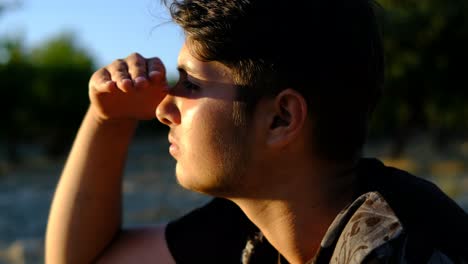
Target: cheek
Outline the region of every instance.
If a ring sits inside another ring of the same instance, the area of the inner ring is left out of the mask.
[[[185,145],[188,157],[193,162],[198,162],[198,164],[192,164],[195,166],[209,162],[205,165],[214,166],[221,161],[222,149],[224,143],[222,139],[226,133],[230,132],[228,127],[232,122],[232,112],[228,104],[221,102],[212,102],[208,99],[199,99],[198,103],[194,100],[188,100],[184,103],[183,110],[182,123],[184,127],[184,131]]]

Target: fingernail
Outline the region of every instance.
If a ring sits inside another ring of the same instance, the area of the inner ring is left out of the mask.
[[[146,79],[145,78],[140,76],[141,77],[137,77],[135,80],[135,83],[140,83],[145,81]]]
[[[153,77],[157,75],[160,75],[160,72],[158,71],[152,71],[149,73],[149,77]]]
[[[120,85],[123,87],[127,87],[128,88],[133,86],[134,85],[131,79],[129,79],[125,78],[124,80],[123,78],[119,84]]]

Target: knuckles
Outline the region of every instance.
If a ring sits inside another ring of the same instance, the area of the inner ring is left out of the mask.
[[[145,61],[145,58],[140,54],[136,52],[134,52],[130,54],[126,59],[128,61]]]
[[[129,72],[145,66],[145,72],[147,65],[150,69],[147,70],[156,70],[164,74],[165,70],[164,64],[162,62],[159,57],[145,58],[140,53],[134,52],[129,55],[125,58],[120,58],[115,60],[107,66],[99,69],[93,73],[90,79],[90,86],[100,86],[109,81],[123,78],[125,76],[130,75]]]
[[[101,68],[92,74],[89,82],[90,86],[96,85],[100,80],[104,80],[102,81],[105,82],[107,75],[108,77],[108,73],[106,69],[107,68]]]
[[[119,69],[126,68],[127,66],[127,64],[125,60],[123,59],[117,59],[111,63],[108,67],[110,69]]]

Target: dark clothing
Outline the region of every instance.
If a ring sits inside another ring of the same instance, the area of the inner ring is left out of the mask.
[[[357,168],[359,194],[355,201],[344,209],[337,217],[329,229],[316,256],[310,263],[462,263],[462,259],[468,263],[468,216],[459,206],[432,183],[397,169],[384,166],[380,161],[373,159],[362,159]],[[227,200],[216,198],[206,205],[168,224],[166,231],[166,239],[170,251],[177,263],[253,263],[278,263],[278,252],[266,241],[258,230],[235,204]],[[362,255],[352,258],[348,256],[352,247],[358,247]],[[368,241],[360,246],[353,241]],[[363,212],[368,214],[362,219]],[[378,218],[372,216],[384,216]]]

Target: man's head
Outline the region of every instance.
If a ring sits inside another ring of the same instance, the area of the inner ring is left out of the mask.
[[[347,160],[359,154],[366,137],[368,121],[380,94],[383,80],[383,57],[380,36],[375,16],[373,3],[367,0],[321,0],[292,2],[273,0],[192,0],[171,2],[172,18],[184,29],[192,54],[204,61],[217,61],[230,68],[235,83],[240,89],[239,99],[247,103],[244,109],[248,115],[252,115],[260,98],[275,97],[280,91],[290,88],[300,93],[307,103],[308,116],[313,123],[312,138],[314,150],[322,158],[334,160]]]

